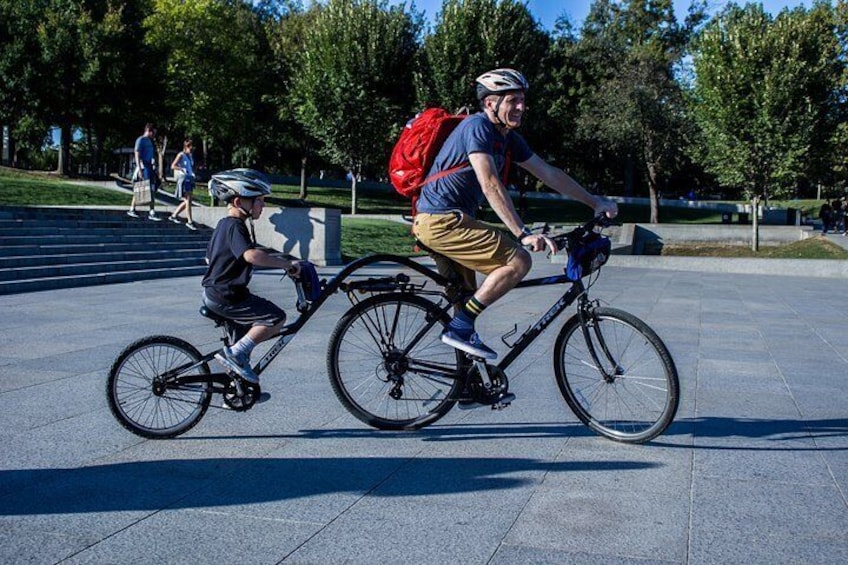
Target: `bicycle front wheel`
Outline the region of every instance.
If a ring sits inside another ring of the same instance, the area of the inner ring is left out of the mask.
[[[122,426],[140,436],[153,439],[162,439],[174,437],[187,431],[197,424],[206,412],[212,396],[212,381],[203,377],[210,374],[208,366],[201,362],[202,356],[192,345],[178,338],[169,336],[151,336],[139,340],[129,345],[117,358],[111,368],[107,383],[107,394],[110,410]],[[178,384],[173,381],[177,377],[188,377],[193,376],[202,376],[189,384]]]
[[[454,406],[461,386],[458,376],[459,354],[455,349],[442,343],[440,339],[443,326],[450,319],[433,302],[412,294],[392,293],[371,297],[354,306],[340,319],[330,339],[327,360],[329,377],[335,394],[348,411],[367,424],[380,429],[418,429],[439,419]]]
[[[586,328],[581,325],[579,314],[575,315],[566,322],[557,339],[554,350],[554,365],[557,384],[568,405],[582,422],[601,435],[613,440],[629,443],[643,443],[656,437],[670,425],[676,413],[679,400],[679,384],[677,371],[671,356],[662,341],[648,325],[631,314],[617,309],[598,307],[586,313]]]

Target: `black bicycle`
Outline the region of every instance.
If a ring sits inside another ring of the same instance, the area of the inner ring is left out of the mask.
[[[251,409],[261,397],[261,386],[247,382],[215,361],[215,356],[223,351],[220,347],[203,355],[196,347],[179,337],[166,335],[152,335],[134,341],[119,354],[111,366],[106,384],[107,399],[111,412],[122,426],[133,433],[146,438],[157,439],[173,438],[186,432],[198,424],[210,407],[213,395],[223,396],[223,407],[239,412]],[[331,281],[312,279],[308,277],[294,279],[297,294],[296,309],[299,315],[293,322],[284,326],[276,340],[253,368],[256,375],[261,375],[330,296],[341,290],[346,291],[349,297],[356,294],[356,280],[348,285],[345,281],[360,269],[376,263],[389,262],[399,263],[424,272],[424,268],[407,258],[384,254],[364,257],[349,264]],[[220,317],[204,307],[199,312],[221,328],[223,345],[230,346],[243,336],[247,328]],[[410,279],[405,274],[392,277],[393,284]],[[381,285],[368,281],[373,292],[379,292]]]
[[[509,402],[507,368],[570,304],[577,302],[577,312],[563,324],[553,350],[555,379],[566,402],[582,422],[601,435],[620,442],[643,443],[661,434],[673,422],[679,402],[679,381],[675,364],[662,340],[645,322],[622,310],[606,307],[589,298],[588,291],[609,255],[609,240],[599,233],[610,223],[602,215],[570,232],[552,237],[559,249],[567,249],[570,261],[563,275],[521,281],[517,289],[569,283],[569,287],[541,318],[510,344],[517,329],[502,338],[510,350],[496,366],[470,356],[442,343],[440,336],[460,295],[459,287],[437,273],[413,263],[411,267],[438,283],[434,289],[413,282],[404,274],[340,285],[355,304],[338,322],[329,342],[327,364],[331,385],[342,404],[361,421],[378,429],[415,430],[439,420],[459,402],[484,404],[503,409]],[[366,299],[356,300],[356,293],[369,293]]]

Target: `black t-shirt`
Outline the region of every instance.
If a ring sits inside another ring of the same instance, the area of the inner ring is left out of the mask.
[[[246,299],[249,293],[247,288],[252,274],[252,265],[243,258],[245,251],[255,247],[244,221],[240,219],[228,216],[220,220],[211,238],[207,248],[206,256],[208,263],[207,271],[202,280],[202,286],[206,289],[206,294],[211,300],[222,303],[234,303]]]

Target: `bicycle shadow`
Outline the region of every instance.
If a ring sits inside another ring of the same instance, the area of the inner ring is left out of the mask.
[[[404,431],[378,430],[370,427],[354,428],[308,429],[300,430],[296,433],[284,434],[219,435],[183,436],[171,441],[217,440],[292,439],[394,439],[416,437],[423,441],[442,442],[476,440],[492,440],[508,438],[535,439],[557,437],[582,437],[596,435],[580,423],[558,423],[519,423],[489,424],[442,424],[432,425],[420,430]]]
[[[318,457],[314,458],[224,458],[167,460],[128,462],[63,469],[25,469],[0,471],[0,516],[91,513],[98,512],[151,511],[229,506],[260,503],[270,503],[324,495],[399,497],[452,494],[510,489],[537,482],[539,477],[517,477],[512,475],[531,472],[546,473],[641,470],[660,466],[656,463],[625,461],[560,461],[554,462],[523,458]],[[404,480],[410,473],[414,473],[415,480]]]
[[[818,444],[805,446],[800,443],[806,441],[848,437],[848,418],[816,419],[805,420],[797,419],[762,419],[706,416],[698,418],[678,419],[658,438],[651,443],[658,446],[669,447],[684,447],[696,449],[713,449],[765,451],[777,450],[796,451],[848,451],[848,441],[843,445],[824,445]],[[722,443],[708,444],[685,445],[663,442],[663,436],[691,435],[695,439],[711,439],[722,440]],[[723,441],[731,439],[758,441],[732,445]],[[759,440],[775,443],[763,443]]]

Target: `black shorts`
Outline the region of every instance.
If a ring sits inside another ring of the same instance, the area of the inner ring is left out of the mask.
[[[275,326],[285,321],[287,317],[285,311],[272,302],[261,297],[251,294],[244,300],[239,302],[222,304],[210,299],[204,294],[203,302],[212,312],[240,324],[248,326],[265,326],[270,327]]]

